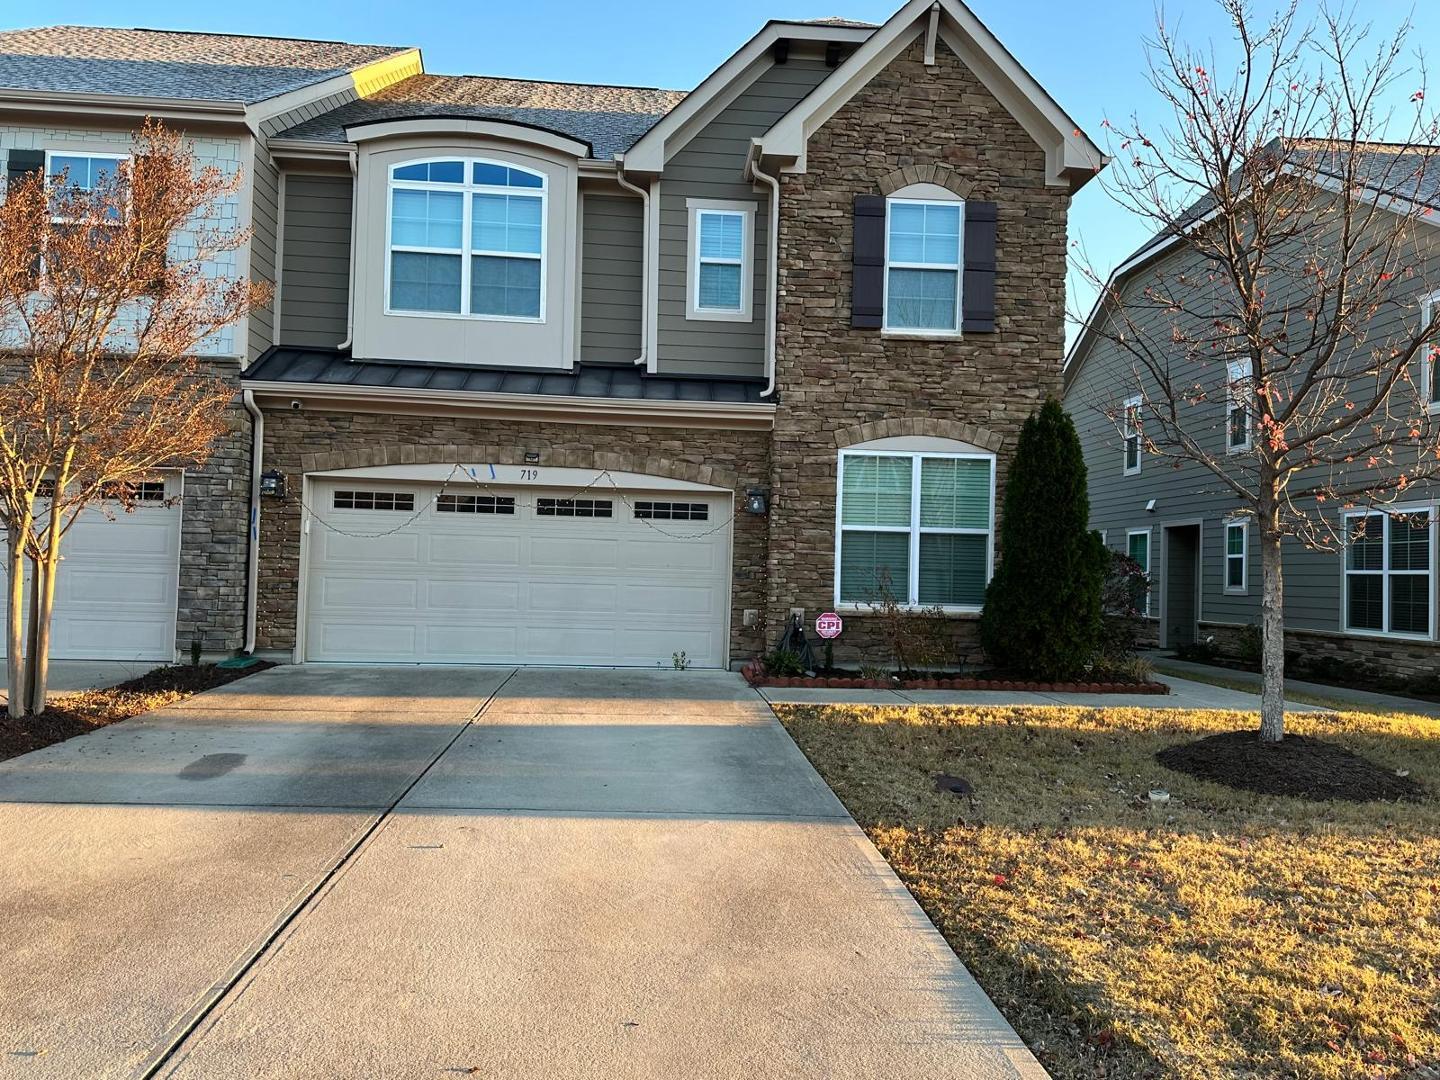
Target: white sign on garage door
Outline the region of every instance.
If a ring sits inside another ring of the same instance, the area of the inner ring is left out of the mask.
[[[304,656],[311,661],[502,663],[570,665],[670,666],[674,652],[684,652],[693,666],[720,667],[728,660],[725,640],[729,600],[731,496],[710,491],[593,490],[570,500],[573,489],[450,487],[442,497],[440,485],[383,480],[330,478],[313,482],[310,506],[322,520],[309,523],[304,622]]]
[[[52,659],[174,660],[175,650],[181,510],[177,499],[183,483],[181,474],[171,474],[165,481],[142,487],[140,503],[129,514],[114,504],[86,508],[63,540],[52,627]],[[0,583],[5,580],[4,560],[0,558]],[[0,636],[0,656],[5,655],[5,639]],[[5,613],[0,606],[0,627],[5,624]]]

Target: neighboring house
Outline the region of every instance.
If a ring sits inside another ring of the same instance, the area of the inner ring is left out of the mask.
[[[227,257],[217,271],[274,281],[275,169],[263,147],[266,134],[421,70],[418,51],[411,49],[257,37],[67,26],[0,32],[0,161],[9,177],[66,171],[72,183],[96,176],[131,150],[131,135],[149,115],[186,134],[200,164],[242,171],[249,183],[222,211],[222,223],[255,227],[255,240]],[[108,521],[101,510],[87,511],[66,540],[57,591],[53,656],[168,661],[198,640],[205,652],[226,654],[245,645],[247,521],[251,478],[249,420],[236,395],[234,431],[202,470],[174,473],[143,489],[141,507]],[[271,313],[263,309],[217,336],[209,348],[215,371],[230,377],[274,343]]]
[[[1154,641],[1171,649],[1213,636],[1220,648],[1234,654],[1246,626],[1258,626],[1261,573],[1256,526],[1241,513],[1238,499],[1202,464],[1146,455],[1137,430],[1143,423],[1138,364],[1103,331],[1115,316],[1113,306],[1098,304],[1066,358],[1064,402],[1079,429],[1088,471],[1092,524],[1110,548],[1132,555],[1151,576],[1146,613]],[[1436,606],[1436,485],[1423,483],[1377,507],[1336,506],[1314,515],[1326,527],[1327,550],[1287,539],[1283,555],[1287,648],[1311,655],[1326,654],[1375,661],[1404,676],[1433,671],[1440,643]],[[1140,298],[1157,280],[1205,282],[1201,257],[1179,237],[1165,233],[1150,240],[1114,271],[1106,291],[1169,334],[1163,316]],[[1413,320],[1412,334],[1428,321],[1431,305],[1440,301],[1440,231],[1423,215],[1416,230],[1414,271],[1398,286],[1400,302],[1370,323],[1377,342],[1396,331],[1386,320]],[[1215,455],[1241,464],[1255,442],[1251,418],[1223,393],[1208,392],[1188,405],[1187,433],[1206,441]],[[1406,196],[1417,196],[1440,211],[1440,164],[1414,154],[1415,164],[1394,159],[1391,147],[1370,148],[1367,174],[1407,178]],[[1422,361],[1414,373],[1414,386],[1428,388],[1429,413],[1440,411],[1440,381]],[[1214,375],[1176,370],[1173,385],[1213,389]],[[1392,409],[1427,409],[1404,389],[1395,394]],[[1224,376],[1241,386],[1250,372],[1233,366]]]
[[[302,660],[608,664],[726,666],[773,646],[791,612],[848,614],[840,655],[874,647],[880,582],[906,606],[943,606],[967,649],[995,558],[997,498],[1021,423],[1060,383],[1067,211],[1071,195],[1104,164],[1098,150],[960,2],[912,0],[880,27],[840,20],[769,23],[692,92],[426,74],[416,68],[256,128],[254,251],[271,256],[278,293],[239,382],[256,419],[259,533],[249,621],[257,650]],[[275,214],[258,211],[273,190]]]

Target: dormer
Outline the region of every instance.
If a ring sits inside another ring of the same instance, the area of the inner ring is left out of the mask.
[[[356,146],[357,199],[355,222],[353,355],[358,359],[381,359],[567,369],[575,352],[578,263],[578,164],[591,155],[588,143],[548,130],[503,120],[425,116],[360,123],[345,128],[347,139]]]

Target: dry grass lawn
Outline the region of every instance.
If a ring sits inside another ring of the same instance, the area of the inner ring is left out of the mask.
[[[998,1005],[1055,1077],[1295,1077],[1440,1079],[1440,720],[1398,715],[1294,715],[1289,730],[1332,739],[1388,768],[1407,770],[1432,793],[1421,803],[1319,803],[1243,793],[1167,770],[1152,757],[1160,748],[1256,723],[1246,714],[1136,709],[779,706],[779,717]],[[975,787],[975,802],[935,788],[939,772],[964,777]],[[1146,792],[1156,786],[1172,792],[1165,809],[1151,810]]]

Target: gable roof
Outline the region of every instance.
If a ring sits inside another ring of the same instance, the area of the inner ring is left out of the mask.
[[[411,49],[393,46],[239,35],[62,25],[0,32],[0,88],[17,90],[256,103],[342,75]]]
[[[1371,201],[1390,199],[1406,204],[1440,211],[1440,146],[1408,144],[1367,143],[1356,154],[1354,174],[1368,185],[1363,196]],[[1116,266],[1102,288],[1074,343],[1069,350],[1062,367],[1066,388],[1076,379],[1095,335],[1094,328],[1108,296],[1138,270],[1183,242],[1187,231],[1203,222],[1215,209],[1215,199],[1209,193],[1197,199],[1179,215],[1176,224],[1154,234]],[[1295,146],[1304,153],[1315,176],[1322,181],[1333,180],[1338,185],[1348,175],[1349,144],[1332,140],[1313,139],[1296,141]],[[1427,214],[1416,219],[1440,228],[1440,213]]]
[[[627,149],[685,97],[685,92],[653,88],[554,82],[488,77],[419,74],[400,81],[381,90],[278,133],[273,140],[300,139],[342,144],[348,141],[345,127],[378,121],[430,117],[489,119],[531,126],[563,134],[590,144],[595,158],[608,161]]]
[[[959,58],[1046,152],[1052,184],[1067,184],[1073,192],[1101,170],[1108,159],[1068,115],[961,0],[908,0],[804,99],[771,127],[759,141],[758,154],[794,163],[786,168],[803,172],[808,138],[920,33],[926,35],[928,49],[937,36],[943,37]]]

